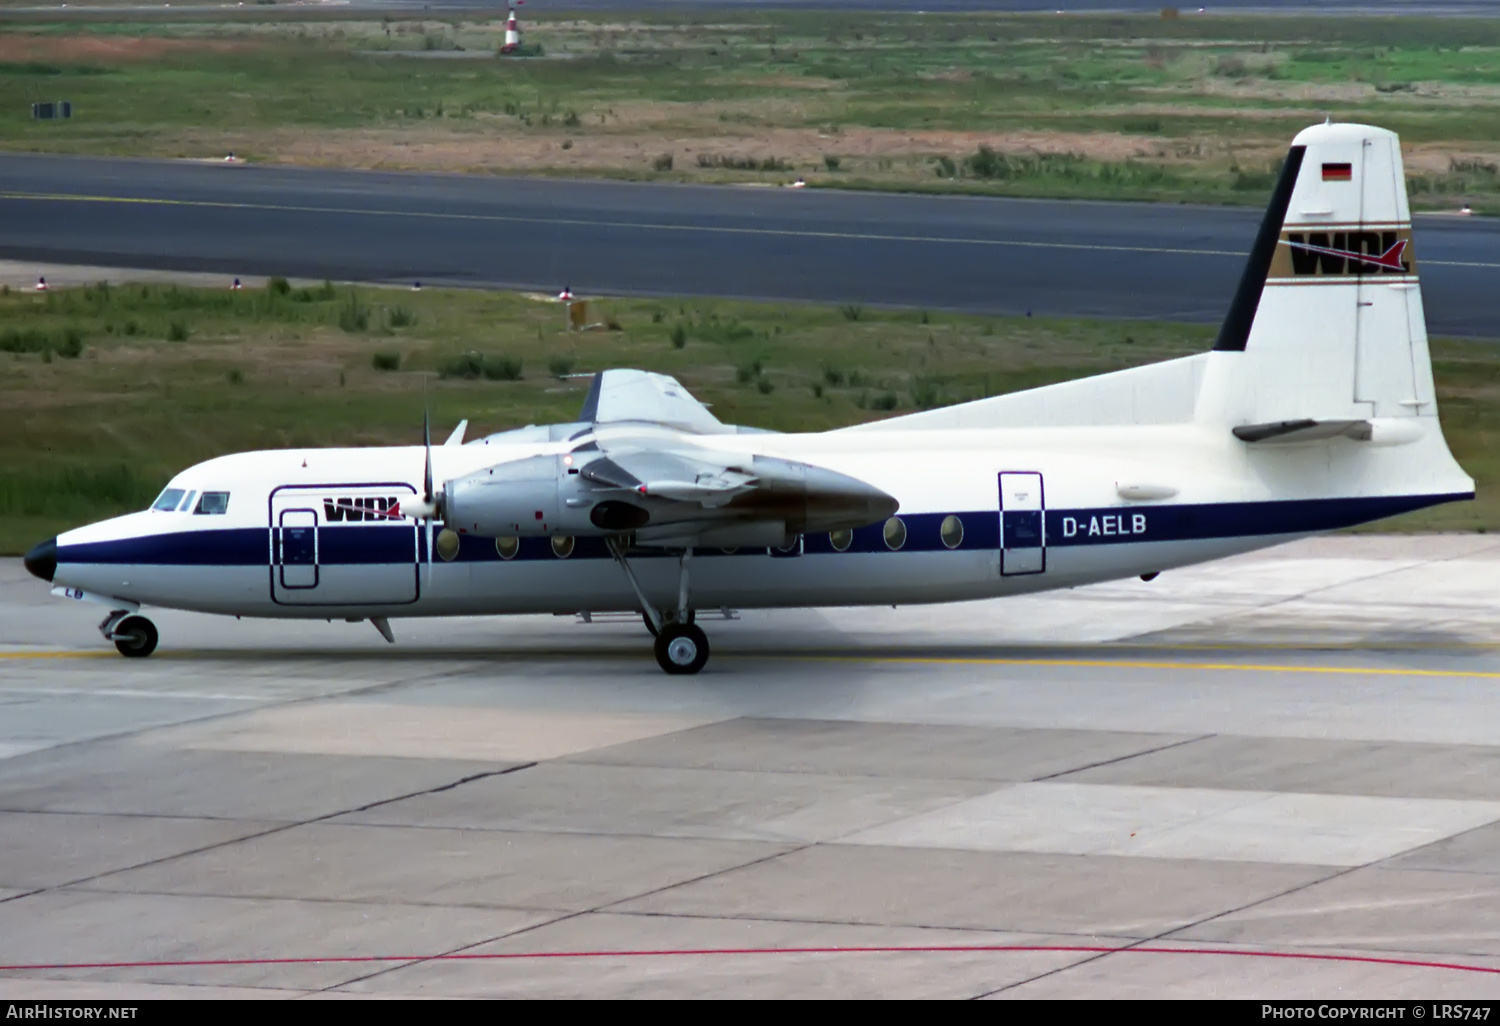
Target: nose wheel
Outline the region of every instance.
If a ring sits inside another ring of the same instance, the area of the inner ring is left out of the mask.
[[[150,619],[132,614],[120,620],[106,636],[114,643],[121,655],[130,658],[143,658],[151,655],[156,649],[159,637],[157,629]]]
[[[667,674],[678,675],[696,674],[706,665],[710,652],[707,636],[702,629],[691,623],[672,623],[664,625],[658,634],[655,643],[655,655],[660,666]]]

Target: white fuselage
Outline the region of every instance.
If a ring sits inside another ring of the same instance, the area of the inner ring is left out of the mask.
[[[1435,469],[1452,466],[1439,433],[1392,451],[1349,441],[1255,449],[1222,430],[1190,424],[1139,426],[720,435],[693,438],[699,447],[793,459],[865,480],[900,500],[901,544],[893,549],[882,522],[860,528],[841,552],[828,534],[802,536],[788,549],[694,549],[690,567],[690,602],[693,608],[748,608],[948,602],[1068,587],[1201,562],[1470,495],[1437,470],[1424,481],[1420,449],[1432,444]],[[224,514],[143,511],[67,532],[57,539],[56,585],[77,597],[258,617],[309,618],[599,612],[640,607],[625,576],[600,537],[524,538],[507,559],[494,539],[464,535],[452,560],[430,554],[432,529],[416,520],[380,515],[395,502],[408,503],[422,492],[423,448],[271,450],[223,457],[183,471],[170,486],[185,491],[231,493]],[[567,451],[575,443],[509,444],[500,439],[432,449],[437,481],[516,459]],[[673,553],[642,548],[630,556],[649,599],[666,607],[677,601],[678,561]]]

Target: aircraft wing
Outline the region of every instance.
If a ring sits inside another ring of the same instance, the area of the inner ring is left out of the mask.
[[[689,434],[661,430],[657,421],[640,430],[618,429],[602,432],[565,454],[537,456],[503,463],[445,482],[443,504],[448,520],[459,530],[484,536],[572,535],[577,536],[630,535],[637,544],[678,548],[698,546],[779,546],[798,533],[852,529],[883,520],[898,510],[897,500],[873,485],[837,471],[773,456],[718,451],[699,446]]]
[[[731,546],[780,545],[797,533],[853,528],[885,519],[897,509],[896,499],[864,481],[824,468],[772,456],[718,452],[694,445],[689,437],[655,437],[601,439],[598,455],[583,465],[574,480],[579,482],[579,498],[610,511],[611,521],[628,512],[637,544],[676,546],[713,544]]]
[[[583,423],[606,424],[630,422],[648,423],[673,428],[691,434],[715,434],[732,433],[735,429],[720,422],[675,379],[670,376],[632,369],[610,369],[595,375],[579,418]]]

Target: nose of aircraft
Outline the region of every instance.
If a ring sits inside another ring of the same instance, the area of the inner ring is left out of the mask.
[[[57,546],[55,537],[36,545],[27,552],[23,558],[23,564],[30,573],[49,582],[53,580],[57,565]]]

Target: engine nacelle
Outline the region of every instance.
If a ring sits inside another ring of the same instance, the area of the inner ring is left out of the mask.
[[[747,457],[732,467],[714,468],[674,452],[636,452],[613,456],[596,453],[536,456],[502,464],[450,480],[442,487],[445,522],[460,531],[481,536],[601,536],[640,532],[641,543],[658,536],[679,545],[684,538],[714,538],[716,544],[759,544],[762,537],[780,539],[799,533],[854,528],[884,519],[896,512],[898,501],[878,488],[835,471],[772,457]]]
[[[581,480],[572,456],[546,455],[500,464],[447,482],[443,488],[445,519],[450,526],[471,534],[496,537],[505,536],[599,535],[628,532],[649,522],[649,512],[642,507],[607,494]]]

